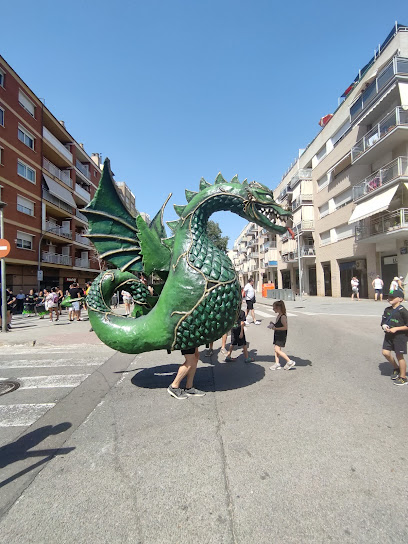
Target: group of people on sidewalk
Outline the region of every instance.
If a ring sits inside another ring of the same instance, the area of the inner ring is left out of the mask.
[[[375,291],[374,299],[376,302],[378,300],[383,301],[384,282],[378,274],[372,282],[372,286]],[[354,276],[351,280],[351,288],[352,292],[351,299],[357,298],[355,300],[360,300],[359,293],[359,282],[358,277]],[[389,289],[390,292],[396,289],[401,289],[399,290],[404,291],[404,284],[402,276],[398,277],[396,275],[391,282]]]

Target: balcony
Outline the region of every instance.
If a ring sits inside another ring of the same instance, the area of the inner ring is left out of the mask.
[[[71,188],[72,188],[72,181],[70,177],[70,171],[68,170],[62,170],[53,164],[47,159],[43,156],[43,167],[50,173],[56,177],[67,185]]]
[[[305,195],[300,195],[297,199],[292,202],[292,206],[291,207],[292,211],[293,211],[303,205],[308,205],[313,204],[313,195],[311,194],[303,194]]]
[[[84,189],[77,183],[75,185],[75,193],[82,198],[87,203],[89,203],[91,198],[90,193]]]
[[[282,190],[278,197],[279,202],[283,202],[287,196],[288,197],[293,192],[291,187],[289,184],[287,187]]]
[[[394,78],[397,74],[406,75],[408,72],[408,59],[396,56],[390,62],[380,73],[370,85],[366,88],[355,102],[354,102],[350,108],[350,119],[352,123],[376,100],[378,96]]]
[[[355,145],[351,150],[352,164],[358,160],[363,163],[369,163],[373,161],[373,153],[370,152],[373,148],[378,146],[380,141],[388,145],[381,146],[381,152],[385,153],[406,140],[407,136],[408,122],[408,111],[401,106],[399,106],[389,113],[360,140]],[[376,158],[378,153],[378,147],[374,152]],[[360,160],[364,157],[364,161]],[[398,128],[403,129],[398,131]]]
[[[50,193],[49,192],[49,191],[44,188],[43,191],[43,199],[51,203],[62,210],[69,213],[69,214],[73,214],[74,212],[74,208],[62,201]]]
[[[88,165],[85,165],[78,160],[77,158],[76,160],[75,167],[89,180],[91,179]]]
[[[297,184],[300,180],[308,180],[312,179],[312,169],[299,169],[297,173],[291,178],[290,184],[290,188],[293,189]]]
[[[75,258],[75,267],[80,268],[90,268],[90,263],[89,259],[85,258]]]
[[[42,252],[42,262],[55,264],[62,265],[71,266],[72,264],[72,257],[67,255],[58,254],[56,253]]]
[[[43,127],[43,135],[44,139],[48,142],[62,155],[71,163],[73,162],[73,158],[72,154],[54,135],[45,127]]]
[[[62,226],[61,226],[49,221],[46,221],[46,226],[45,231],[68,239],[72,239],[72,231]]]
[[[252,253],[248,253],[248,259],[255,259],[259,258],[259,252],[250,252]]]
[[[302,221],[293,229],[296,234],[296,229],[300,232],[310,231],[314,231],[314,221],[312,220],[306,220]]]
[[[315,257],[315,247],[313,246],[308,246],[304,245],[300,247],[300,256],[301,258],[310,257]],[[295,251],[287,253],[282,255],[282,260],[287,263],[292,262],[297,262],[299,258],[298,254],[298,250],[296,249]]]
[[[363,225],[356,227],[355,232],[355,239],[358,241],[372,237],[377,237],[384,238],[384,236],[393,238],[406,237],[407,235],[408,223],[408,208],[402,208],[393,212],[389,212],[385,213],[379,217],[369,219],[365,221]]]
[[[83,236],[78,233],[76,233],[75,236],[75,241],[88,246],[90,245],[90,240],[87,238]]]
[[[408,177],[408,157],[398,157],[398,158],[385,165],[380,169],[366,178],[362,183],[353,187],[353,201],[356,201],[368,194],[378,190],[382,187],[401,177]]]
[[[75,211],[75,216],[80,220],[88,224],[88,220],[86,216],[77,209]]]

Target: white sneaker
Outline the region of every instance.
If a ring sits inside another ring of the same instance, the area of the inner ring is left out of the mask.
[[[280,364],[278,363],[273,364],[275,365],[270,366],[270,370],[278,370],[282,368]]]
[[[261,323],[261,322],[257,320],[256,322],[255,320],[255,325],[260,325]]]
[[[225,355],[229,352],[225,349],[227,348],[221,348],[220,352]]]
[[[245,325],[248,326],[250,325],[250,322],[246,321],[245,320]]]
[[[289,361],[288,361],[284,367],[284,370],[288,370],[294,367],[296,363],[294,362],[296,361],[291,360]]]

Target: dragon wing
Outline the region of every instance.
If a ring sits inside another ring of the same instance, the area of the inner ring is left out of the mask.
[[[105,159],[102,176],[97,190],[93,199],[82,212],[89,218],[89,232],[87,236],[93,243],[101,259],[105,260],[123,271],[127,270],[135,272],[145,270],[148,274],[154,270],[168,270],[171,256],[170,252],[161,242],[164,227],[161,220],[164,205],[151,224],[147,225],[141,216],[138,217],[138,225],[136,220],[127,210],[118,194],[112,175],[109,159]],[[147,252],[147,256],[142,254]]]

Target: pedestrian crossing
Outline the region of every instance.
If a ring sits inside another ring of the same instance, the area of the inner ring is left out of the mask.
[[[0,380],[14,379],[21,385],[16,390],[0,396],[0,428],[15,428],[21,432],[22,428],[30,426],[51,409],[72,390],[77,387],[112,355],[112,351],[105,346],[88,346],[80,344],[67,346],[2,346],[0,358]]]

